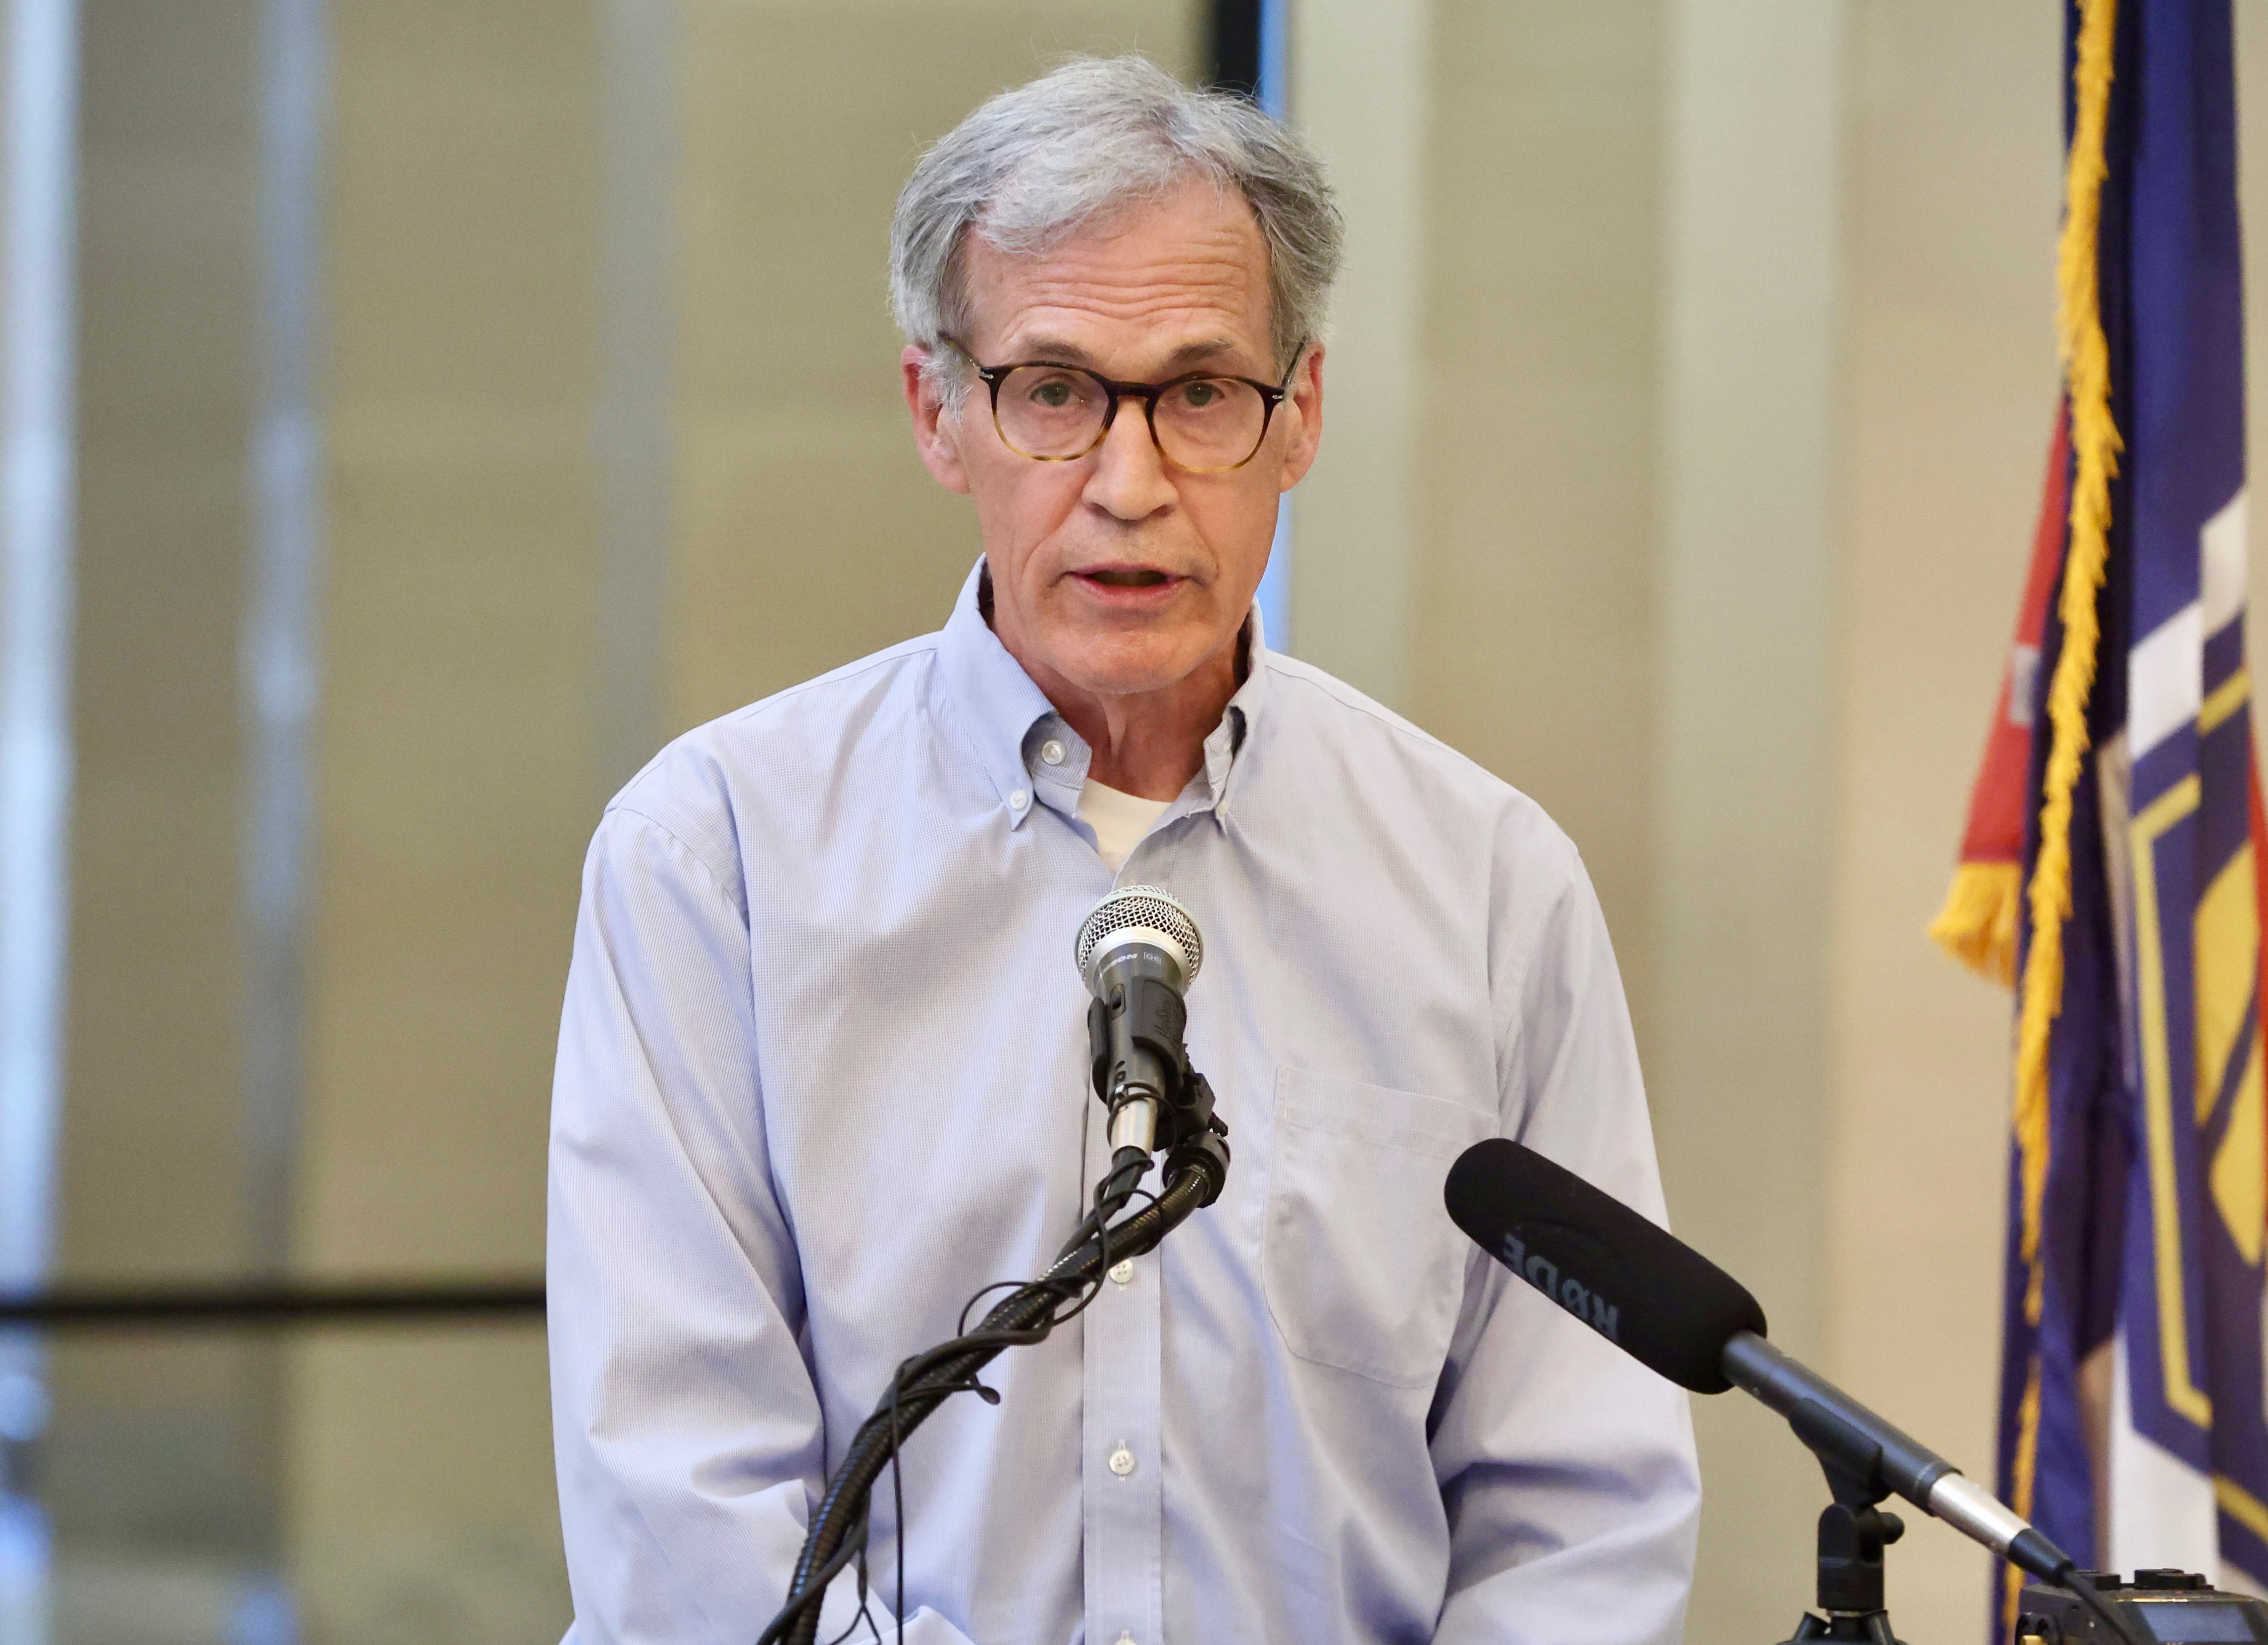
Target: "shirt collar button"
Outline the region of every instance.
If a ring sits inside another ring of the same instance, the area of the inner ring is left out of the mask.
[[[1067,751],[1065,746],[1061,741],[1051,738],[1042,743],[1039,751],[1042,761],[1049,766],[1059,766],[1065,761]]]

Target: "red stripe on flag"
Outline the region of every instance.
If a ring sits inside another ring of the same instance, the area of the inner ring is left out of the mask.
[[[2068,406],[2058,404],[2030,564],[2016,628],[1983,760],[1973,787],[1960,856],[1962,862],[2021,862],[2032,726],[2019,722],[2014,709],[2029,721],[2047,607],[2061,572],[2067,513],[2070,455]],[[2033,664],[2018,678],[2019,659],[2028,653]],[[2018,705],[2014,693],[2025,691],[2028,700]]]

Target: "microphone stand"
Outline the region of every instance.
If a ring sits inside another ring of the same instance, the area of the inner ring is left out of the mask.
[[[872,1488],[908,1435],[954,1392],[976,1389],[995,1404],[998,1397],[976,1381],[978,1372],[1005,1348],[1043,1341],[1057,1322],[1055,1310],[1070,1296],[1099,1281],[1108,1265],[1154,1250],[1174,1228],[1219,1197],[1229,1164],[1226,1147],[1213,1129],[1194,1132],[1167,1155],[1164,1188],[1152,1202],[1119,1224],[1104,1228],[1101,1215],[1090,1217],[1073,1243],[1041,1278],[1023,1284],[987,1314],[976,1330],[909,1361],[883,1401],[855,1434],[814,1516],[783,1607],[757,1645],[816,1645],[822,1597],[833,1578],[854,1559],[865,1544]]]
[[[1890,1493],[1879,1476],[1863,1477],[1842,1467],[1815,1446],[1835,1501],[1821,1514],[1817,1528],[1816,1612],[1806,1612],[1788,1645],[1816,1641],[1857,1641],[1866,1645],[1899,1645],[1886,1611],[1884,1550],[1904,1534],[1902,1517],[1878,1506]]]

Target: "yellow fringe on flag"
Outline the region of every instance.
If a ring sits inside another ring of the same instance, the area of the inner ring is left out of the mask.
[[[2058,601],[2064,638],[2045,703],[2052,736],[2045,771],[2037,856],[2028,891],[2031,926],[2018,1027],[2014,1125],[2021,1162],[2022,1257],[2030,1266],[2025,1317],[2037,1324],[2043,1272],[2037,1255],[2049,1154],[2049,1045],[2064,982],[2063,928],[2071,910],[2071,828],[2073,797],[2089,742],[2086,717],[2100,637],[2095,596],[2104,579],[2110,517],[2110,483],[2123,445],[2110,411],[2108,346],[2101,319],[2098,258],[2101,190],[2107,175],[2104,147],[2113,62],[2117,0],[2081,0],[2074,76],[2075,119],[2066,167],[2065,214],[2058,249],[2058,339],[2065,365],[2073,460],[2066,566]]]
[[[1958,866],[1944,905],[1930,926],[1928,934],[1951,956],[1988,978],[2008,986],[2014,978],[2018,909],[2021,894],[2021,870],[2017,864],[2003,862],[1964,862]]]
[[[2013,1470],[2015,1483],[2010,1505],[2020,1517],[2029,1521],[2035,1512],[2035,1492],[2040,1414],[2040,1364],[2035,1354],[2029,1374],[2027,1385],[2020,1405],[2019,1428]],[[2025,1572],[2012,1563],[2003,1568],[2003,1632],[2013,1639]]]

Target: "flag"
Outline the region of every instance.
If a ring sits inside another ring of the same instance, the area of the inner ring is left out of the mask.
[[[2015,983],[2016,1022],[1999,1459],[2001,1494],[2085,1566],[2114,1570],[2172,1565],[2268,1593],[2268,1382],[2264,1382],[2264,1236],[2268,1236],[2268,1106],[2263,1105],[2260,857],[2264,836],[2244,658],[2245,530],[2242,333],[2231,0],[2074,0],[2066,7],[2066,158],[2057,321],[2065,383],[2033,565],[1951,896],[1932,934],[1973,966]],[[2005,1634],[2021,1577],[2007,1569],[1998,1599]]]

